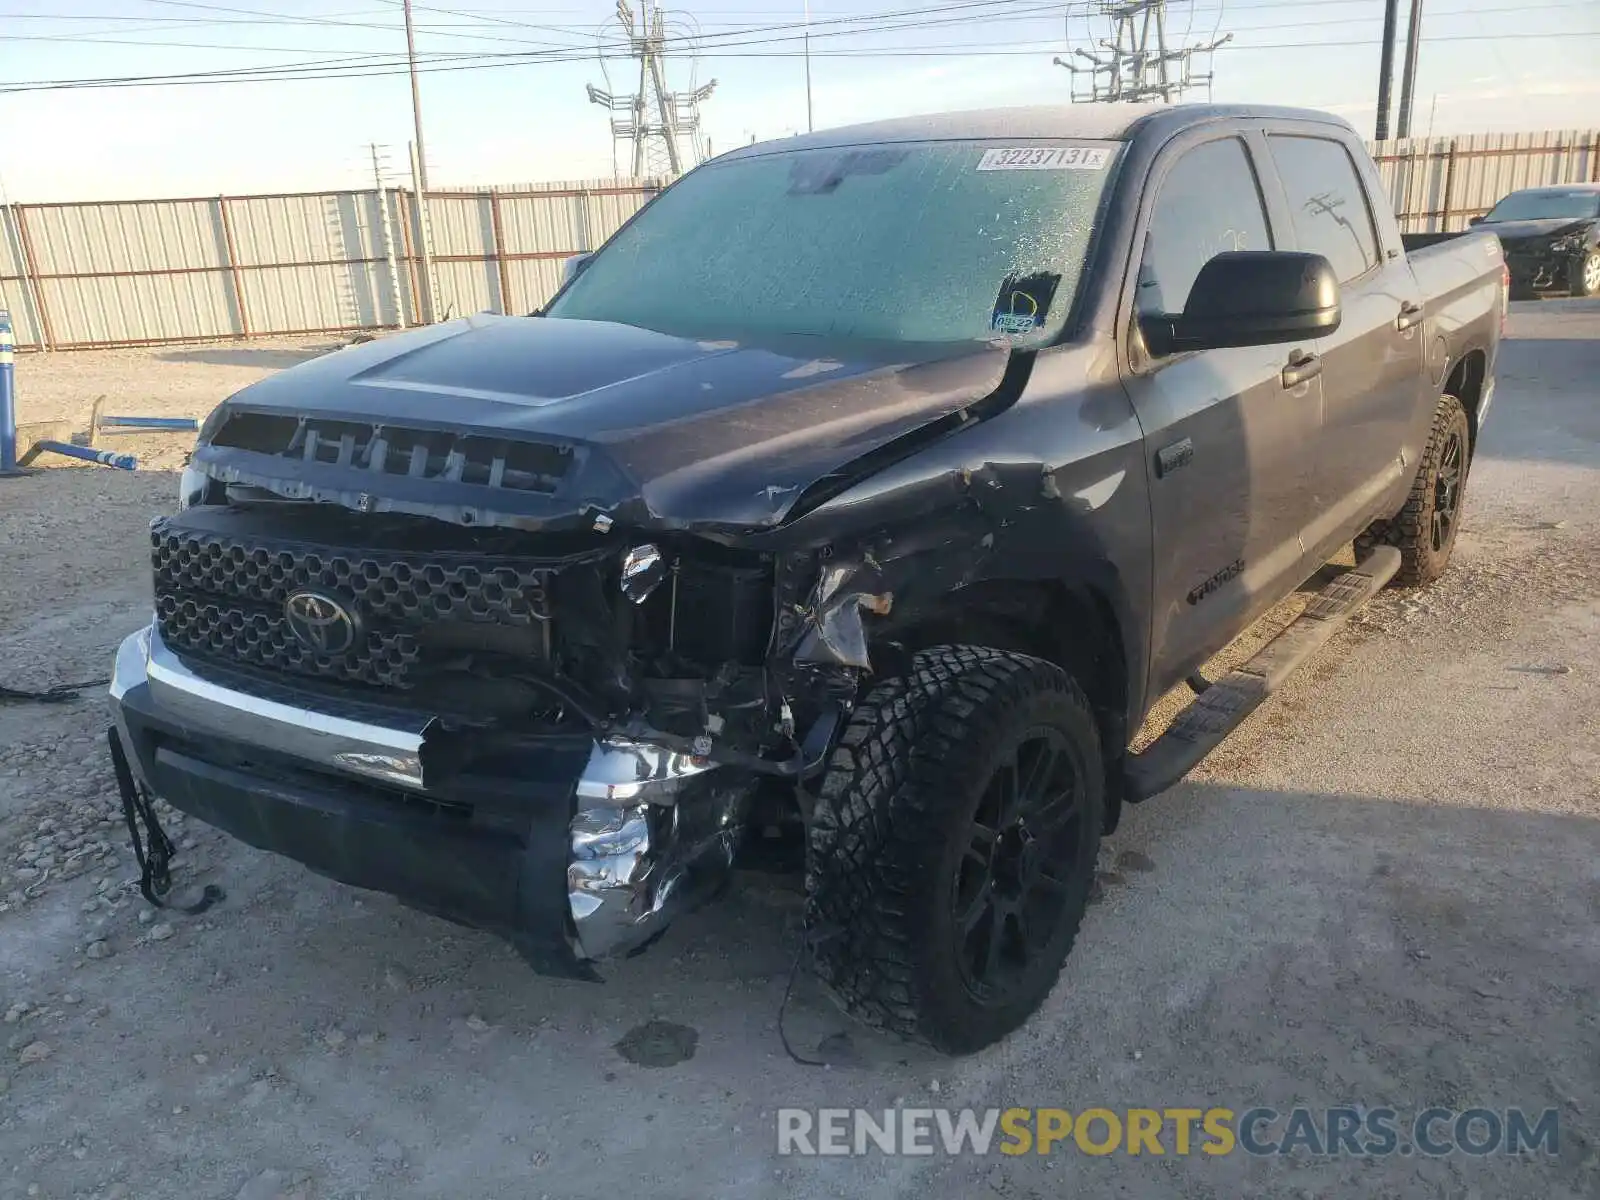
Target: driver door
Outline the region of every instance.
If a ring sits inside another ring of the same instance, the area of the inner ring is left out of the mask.
[[[1202,135],[1169,151],[1153,173],[1153,193],[1145,197],[1143,247],[1127,323],[1129,349],[1125,387],[1144,429],[1154,540],[1150,696],[1157,696],[1186,677],[1306,577],[1303,532],[1313,517],[1316,500],[1313,466],[1322,418],[1322,382],[1315,372],[1314,344],[1213,349],[1158,358],[1150,354],[1138,331],[1138,315],[1180,312],[1203,264],[1222,251],[1274,249],[1273,229],[1249,145],[1241,136]]]

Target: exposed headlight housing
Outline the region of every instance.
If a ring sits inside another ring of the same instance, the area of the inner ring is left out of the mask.
[[[668,574],[668,565],[659,547],[653,544],[646,543],[633,548],[624,556],[619,590],[635,605],[641,604],[649,596]]]
[[[202,470],[192,465],[186,465],[181,473],[178,503],[178,510],[183,511],[202,500],[211,482],[210,477]]]
[[[1552,242],[1550,248],[1552,252],[1560,254],[1569,253],[1576,253],[1584,248],[1585,234],[1581,231],[1575,231]]]

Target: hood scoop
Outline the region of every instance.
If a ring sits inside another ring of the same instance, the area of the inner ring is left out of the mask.
[[[465,434],[453,431],[312,417],[299,417],[237,410],[230,413],[208,441],[212,447],[241,450],[304,464],[318,464],[419,481],[428,480],[550,495],[558,494],[581,452],[580,448],[534,440]]]

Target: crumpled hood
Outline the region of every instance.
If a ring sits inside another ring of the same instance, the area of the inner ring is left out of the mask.
[[[793,339],[755,345],[697,341],[611,323],[484,315],[435,326],[341,350],[277,374],[234,395],[208,421],[194,460],[220,479],[269,487],[280,494],[343,503],[369,511],[423,512],[474,523],[570,529],[602,512],[641,526],[767,529],[781,522],[805,488],[895,441],[996,391],[1010,354],[1002,345],[881,346]],[[372,464],[373,436],[399,438],[418,429],[466,439],[509,439],[560,448],[573,465],[545,491],[510,491],[450,470]],[[327,427],[351,434],[349,449],[319,456],[298,445],[245,442],[230,433],[229,420],[243,413],[288,417],[318,429],[327,450]]]
[[[1550,240],[1586,229],[1591,223],[1589,219],[1554,218],[1548,219],[1482,223],[1477,229],[1496,234],[1507,247],[1524,242]]]

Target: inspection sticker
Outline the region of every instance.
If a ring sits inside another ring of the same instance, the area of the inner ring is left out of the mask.
[[[984,151],[976,169],[980,171],[1015,170],[1102,170],[1110,160],[1112,150],[1102,147],[1031,147],[1027,148],[997,148]]]

